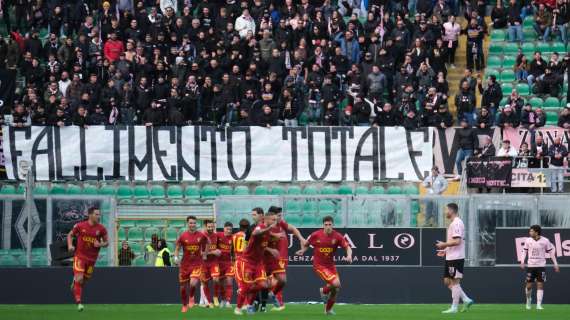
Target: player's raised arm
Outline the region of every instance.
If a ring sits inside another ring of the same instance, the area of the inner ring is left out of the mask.
[[[266,233],[270,231],[275,225],[275,223],[274,223],[270,225],[269,225],[264,228],[260,228],[259,226],[254,229],[252,233],[252,236],[258,236]]]

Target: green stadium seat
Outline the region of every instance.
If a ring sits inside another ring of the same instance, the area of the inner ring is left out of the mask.
[[[510,43],[504,43],[504,46],[503,51],[504,55],[515,55],[518,53],[519,47],[517,43],[512,43],[508,42]]]
[[[525,42],[522,46],[522,51],[525,56],[527,56],[527,59],[529,62],[537,49],[535,43],[529,42]],[[533,31],[534,33],[534,30]]]
[[[185,197],[191,199],[195,199],[200,197],[200,191],[198,187],[194,185],[188,185],[184,191],[184,193]]]
[[[205,185],[207,186],[203,186],[200,192],[202,198],[203,197],[208,198],[212,198],[217,196],[218,192],[215,186],[209,185]]]
[[[504,57],[502,63],[502,68],[505,69],[512,69],[514,66],[516,62],[516,57],[512,55],[510,55]]]
[[[352,186],[348,185],[341,185],[338,190],[338,194],[345,195],[352,195],[353,193]]]
[[[565,53],[567,52],[565,44],[562,42],[553,42],[552,45],[551,50],[552,52],[556,52],[560,55],[560,59],[562,59]]]
[[[67,186],[67,194],[73,195],[77,195],[82,193],[82,189],[78,185],[72,184]]]
[[[501,76],[500,78],[502,82],[513,82],[515,79],[515,75],[513,70],[504,70],[501,72]]]
[[[318,205],[318,210],[321,215],[331,215],[336,213],[336,208],[334,204],[332,202],[328,201],[320,201]]]
[[[137,266],[145,266],[147,265],[145,260],[143,256],[135,258],[132,262],[132,265]]]
[[[239,185],[234,188],[234,195],[248,195],[250,194],[249,187],[244,185]]]
[[[19,184],[16,190],[16,194],[24,194],[25,192],[25,185],[23,184]],[[33,193],[36,194],[36,190],[34,189]],[[46,193],[44,194],[47,194],[47,186],[46,189]]]
[[[183,197],[183,191],[181,186],[176,184],[174,185],[169,185],[167,188],[167,197],[173,199],[179,199]]]
[[[508,97],[503,97],[501,100],[499,105],[502,107],[502,106],[506,105],[508,101]]]
[[[382,220],[380,215],[379,212],[371,212],[368,214],[367,221],[367,227],[378,227],[382,226]]]
[[[318,216],[315,214],[303,214],[302,221],[302,226],[307,227],[315,227],[319,225],[318,220]]]
[[[49,193],[58,195],[65,194],[66,192],[66,188],[64,184],[52,184]]]
[[[310,201],[305,201],[302,206],[303,215],[304,214],[316,214],[318,211],[318,205],[316,201],[312,201],[308,200]]]
[[[401,187],[397,186],[390,186],[389,188],[388,186],[387,194],[395,195],[398,194],[402,194],[402,190]]]
[[[487,67],[490,68],[501,68],[502,66],[502,61],[500,57],[498,56],[490,56],[487,61]]]
[[[373,186],[370,190],[370,194],[377,195],[385,194],[386,193],[384,187],[380,186]]]
[[[143,247],[142,243],[138,241],[133,241],[135,242],[129,242],[129,246],[131,249],[131,251],[138,255],[142,254],[143,252]],[[121,248],[121,244],[119,242],[119,248]]]
[[[233,195],[233,189],[231,186],[223,185],[218,188],[218,195],[221,196],[228,196]]]
[[[317,195],[319,193],[317,188],[314,186],[305,186],[305,188],[303,190],[303,194],[306,195]]]
[[[118,187],[116,191],[116,197],[119,199],[124,199],[131,198],[133,195],[133,191],[130,186],[126,185],[122,185]]]
[[[530,99],[529,102],[533,108],[542,108],[543,106],[543,101],[542,99],[537,97],[534,97]]]
[[[523,96],[527,96],[530,95],[530,89],[527,83],[519,83],[518,85],[517,83],[516,89],[519,94]]]
[[[5,186],[4,184],[0,190],[0,194],[5,195],[17,194],[16,193],[16,187],[13,185],[5,184]]]
[[[156,234],[159,238],[161,237],[160,232],[161,231],[157,228],[152,227],[150,228],[145,229],[144,233],[144,237],[145,241],[149,241],[152,239],[152,235]],[[130,236],[130,230],[129,232],[129,238]]]
[[[512,93],[513,87],[511,83],[503,83],[502,82],[501,87],[502,90],[503,96],[508,96]]]
[[[163,186],[161,185],[152,185],[150,189],[150,198],[154,199],[165,198],[165,191]]]
[[[271,194],[274,195],[284,195],[286,193],[285,189],[281,186],[273,186],[271,190]]]
[[[99,188],[98,193],[102,195],[115,195],[116,191],[116,190],[114,186],[110,184],[104,184]],[[130,188],[129,189],[130,191]]]
[[[135,226],[138,227],[143,228],[147,228],[153,226],[153,220],[136,220],[135,222]]]
[[[288,214],[299,214],[301,211],[301,204],[299,201],[293,200],[287,200],[285,203],[285,207],[284,209],[287,215]]]
[[[364,186],[357,186],[355,189],[355,194],[358,195],[365,195],[369,193],[368,187]]]
[[[119,241],[126,240],[126,234],[125,229],[121,227],[121,228],[118,229],[118,232],[117,237]]]
[[[543,107],[546,109],[552,109],[559,108],[560,106],[560,102],[558,98],[554,97],[548,97],[544,102]]]
[[[128,240],[131,241],[142,241],[143,239],[143,232],[141,228],[135,227],[133,228],[129,228],[128,233]]]
[[[558,114],[557,112],[547,111],[546,114],[546,124],[549,125],[557,125],[558,121]]]
[[[19,260],[15,257],[10,255],[5,255],[0,257],[0,266],[17,266],[21,265]]]
[[[489,54],[492,55],[499,55],[503,54],[503,43],[498,42],[496,43],[491,43],[489,47]]]
[[[302,223],[302,216],[296,213],[289,213],[285,215],[285,219],[289,225],[290,224],[297,226],[300,226]]]
[[[337,189],[335,187],[327,185],[327,186],[322,187],[320,191],[320,194],[326,195],[330,195],[337,194]]]
[[[269,191],[267,187],[262,185],[258,185],[260,186],[255,187],[254,194],[257,195],[269,195]]]
[[[48,260],[46,255],[45,254],[43,255],[36,255],[32,256],[32,260],[31,262],[32,266],[47,266],[48,264]]]
[[[403,190],[405,194],[410,195],[417,195],[419,194],[419,190],[417,186],[415,185],[407,185]]]
[[[351,211],[349,217],[349,223],[350,223],[349,227],[359,227],[366,226],[368,221],[366,216],[363,212],[359,212]]]
[[[177,219],[175,220],[169,220],[168,223],[169,226],[175,228],[185,228],[186,226],[186,222],[185,220]]]
[[[491,33],[491,41],[497,42],[498,41],[505,41],[506,37],[506,33],[504,30],[498,29],[494,29]]]
[[[538,42],[537,47],[537,51],[541,52],[542,55],[549,55],[552,51],[552,47],[550,43],[546,42]],[[550,57],[544,57],[548,62],[549,58]]]
[[[149,198],[149,193],[148,189],[146,185],[137,185],[136,187],[135,185],[133,192],[134,198],[139,199]]]
[[[176,241],[178,237],[178,232],[176,228],[170,227],[165,230],[165,239],[168,241]]]
[[[301,189],[300,187],[295,185],[296,186],[289,186],[287,190],[287,194],[292,195],[300,195],[301,193]]]
[[[485,76],[488,77],[492,75],[494,75],[499,81],[500,77],[500,73],[498,69],[494,69],[490,68],[485,71]]]
[[[535,21],[533,16],[532,15],[525,17],[525,18],[523,22],[523,27],[528,28],[528,27],[532,28],[534,24]]]
[[[97,195],[98,193],[98,191],[97,186],[89,184],[84,184],[82,191],[82,194],[87,195]]]
[[[534,29],[532,28],[523,28],[523,36],[526,44],[526,41],[536,41],[537,37],[537,35]]]
[[[136,221],[134,220],[120,220],[119,224],[121,225],[119,226],[126,228],[130,228],[135,227],[136,223]]]

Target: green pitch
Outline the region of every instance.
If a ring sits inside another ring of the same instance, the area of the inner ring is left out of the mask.
[[[147,320],[197,319],[204,320],[239,319],[240,317],[233,315],[233,309],[217,309],[211,310],[198,307],[189,310],[187,314],[180,314],[180,305],[92,305],[86,304],[84,312],[77,312],[74,305],[0,305],[0,319],[13,320],[60,320],[64,319],[91,320],[122,320],[126,319]],[[534,310],[526,311],[523,304],[517,305],[479,305],[475,304],[469,312],[443,316],[440,312],[448,307],[448,305],[341,305],[335,306],[336,315],[332,319],[363,320],[369,319],[404,320],[458,319],[489,320],[557,320],[570,319],[570,305],[545,305],[545,310],[540,311]],[[273,320],[310,319],[319,319],[330,318],[323,315],[323,305],[287,305],[286,310],[281,312],[270,312],[253,315],[257,319]],[[242,318],[250,318],[251,316],[243,315]]]

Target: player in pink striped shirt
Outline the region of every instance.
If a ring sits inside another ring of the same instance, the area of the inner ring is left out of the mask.
[[[452,296],[452,304],[450,308],[441,313],[457,313],[460,299],[464,302],[462,312],[467,311],[474,301],[467,296],[461,287],[460,282],[463,277],[465,254],[465,227],[463,221],[459,218],[458,211],[458,207],[456,203],[448,203],[446,216],[451,222],[447,230],[447,238],[445,242],[438,241],[436,245],[438,252],[438,256],[445,257],[444,278],[444,284],[450,289]]]
[[[530,237],[526,240],[523,249],[521,262],[521,268],[525,271],[525,261],[528,256],[528,262],[526,266],[527,275],[525,291],[526,295],[526,309],[530,311],[532,303],[532,293],[533,283],[536,282],[537,292],[537,310],[543,310],[542,303],[544,292],[544,283],[546,280],[546,274],[545,269],[547,253],[553,262],[555,271],[560,272],[556,257],[555,249],[552,243],[545,237],[541,237],[541,227],[538,225],[534,225],[530,227],[529,232]]]

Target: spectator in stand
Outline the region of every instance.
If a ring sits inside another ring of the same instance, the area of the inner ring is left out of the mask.
[[[532,87],[534,82],[544,75],[545,70],[547,66],[547,65],[546,61],[542,58],[540,51],[536,51],[534,54],[534,58],[532,62],[531,60],[529,71],[529,74],[527,79],[529,87],[533,88]]]
[[[420,128],[420,119],[417,115],[415,110],[411,109],[407,113],[403,119],[402,124],[401,124],[405,129],[410,130],[416,130]]]
[[[549,9],[547,9],[544,3],[540,3],[537,11],[535,14],[535,23],[533,26],[536,32],[539,36],[539,41],[548,41],[551,30],[552,24],[552,15]]]
[[[526,142],[522,142],[519,149],[517,156],[518,157],[527,158],[532,156],[531,151],[528,146],[528,143]]]
[[[493,28],[498,29],[503,29],[506,27],[510,17],[514,17],[512,15],[508,14],[503,5],[501,0],[499,0],[496,4],[491,13],[491,19],[493,27]],[[509,13],[511,13],[511,7],[509,7]],[[521,31],[522,33],[522,28]]]
[[[491,137],[487,135],[486,134],[483,138],[483,145],[481,149],[476,151],[476,156],[479,158],[491,157],[495,156],[496,152],[496,150]]]
[[[17,101],[16,102],[11,114],[5,116],[5,125],[9,126],[21,128],[30,126],[32,122],[30,115],[24,106],[24,104]]]
[[[456,131],[458,138],[458,146],[459,146],[455,162],[457,169],[458,175],[454,178],[459,181],[463,172],[463,161],[467,159],[473,155],[475,150],[478,148],[478,138],[475,131],[469,124],[468,120],[464,118],[460,118],[460,124],[461,128]]]
[[[484,107],[480,109],[480,112],[477,117],[477,128],[484,129],[491,128],[494,124],[494,117],[491,116],[491,114],[487,108]]]
[[[132,265],[132,261],[134,260],[136,256],[132,251],[127,241],[122,241],[121,246],[121,247],[118,254],[119,266],[130,266]]]
[[[467,63],[467,68],[471,69],[475,67],[478,71],[482,70],[484,64],[483,41],[484,34],[485,32],[483,26],[479,24],[476,19],[471,19],[468,26],[466,30],[467,37],[466,38],[467,43],[466,47]]]
[[[516,60],[514,68],[515,73],[515,77],[518,82],[526,82],[529,74],[528,71],[529,68],[528,61],[525,55],[521,53],[519,53]]]
[[[116,32],[112,32],[111,34],[110,32],[110,39],[106,41],[106,42],[104,46],[104,55],[107,60],[111,63],[112,63],[118,60],[122,53],[125,51],[123,42],[121,40],[117,39],[117,34]]]
[[[365,101],[363,94],[360,94],[354,98],[354,105],[352,106],[351,113],[355,120],[358,126],[369,126],[370,122],[371,108],[368,102]]]
[[[510,0],[509,8],[508,10],[508,14],[506,15],[508,27],[509,41],[513,42],[517,42],[524,43],[524,37],[522,25],[521,9],[520,4],[518,0]]]
[[[537,127],[535,127],[536,119],[536,113],[532,110],[532,106],[530,103],[526,103],[524,106],[521,116],[521,122],[520,122],[522,127],[532,131]]]
[[[434,166],[431,171],[429,175],[425,178],[422,184],[426,188],[428,195],[442,195],[446,191],[448,187],[448,183],[444,176],[440,172],[438,167]],[[437,202],[432,200],[426,200],[426,210],[424,227],[430,226],[437,227],[438,221]]]
[[[549,148],[547,144],[544,140],[542,135],[536,135],[535,139],[531,139],[531,153],[534,157],[540,161],[540,167],[543,168],[548,168],[548,156]]]
[[[524,104],[524,99],[519,95],[517,90],[513,89],[511,93],[507,98],[507,104],[509,104],[514,110],[514,111],[519,119],[520,118],[522,113],[522,111]]]
[[[566,45],[568,44],[567,31],[570,20],[570,5],[567,0],[557,0],[556,6],[553,10],[553,20],[557,21],[553,28],[553,33],[560,35],[560,41]]]
[[[487,108],[490,112],[492,117],[494,118],[503,95],[502,89],[500,85],[496,80],[496,75],[489,75],[487,83],[486,88],[483,87],[481,78],[478,78],[477,81],[479,92],[482,96],[481,104],[481,108]]]
[[[468,83],[465,79],[461,84],[461,91],[456,95],[455,99],[455,103],[458,113],[458,118],[467,120],[469,125],[472,126],[475,124],[475,117],[476,99],[474,94],[471,90]]]
[[[450,49],[449,58],[449,63],[451,68],[455,68],[455,56],[456,50],[458,46],[458,42],[459,36],[461,32],[461,26],[456,22],[456,18],[454,15],[450,15],[447,22],[443,24],[444,31],[443,40],[447,43],[447,47]]]
[[[398,110],[394,109],[390,103],[385,103],[383,106],[382,111],[377,113],[373,123],[374,126],[389,127],[398,126],[402,125],[402,121],[403,121],[401,113]]]
[[[535,128],[540,128],[545,126],[546,124],[546,115],[541,108],[537,108],[535,111]]]
[[[514,158],[517,157],[518,153],[516,149],[510,144],[510,140],[504,140],[502,143],[501,147],[497,151],[496,156],[499,157],[510,157]]]
[[[564,188],[563,184],[564,176],[564,172],[563,163],[568,154],[566,147],[561,143],[561,137],[555,137],[553,145],[549,146],[548,153],[550,159],[549,168],[551,172],[551,177],[550,181],[551,187],[551,192],[561,192],[562,194]]]
[[[88,123],[87,117],[87,113],[84,106],[79,106],[76,111],[72,118],[72,124],[79,127],[88,128],[87,122]]]
[[[560,127],[566,129],[570,129],[570,108],[567,107],[563,109],[558,118],[558,127]]]
[[[503,109],[499,115],[498,124],[499,127],[504,129],[511,128],[515,128],[519,126],[520,122],[520,121],[515,112],[513,112],[513,108],[509,105],[505,105]]]
[[[557,73],[553,72],[550,67],[546,67],[544,75],[537,80],[535,86],[535,93],[541,95],[557,97],[559,95],[561,87],[563,80]]]

